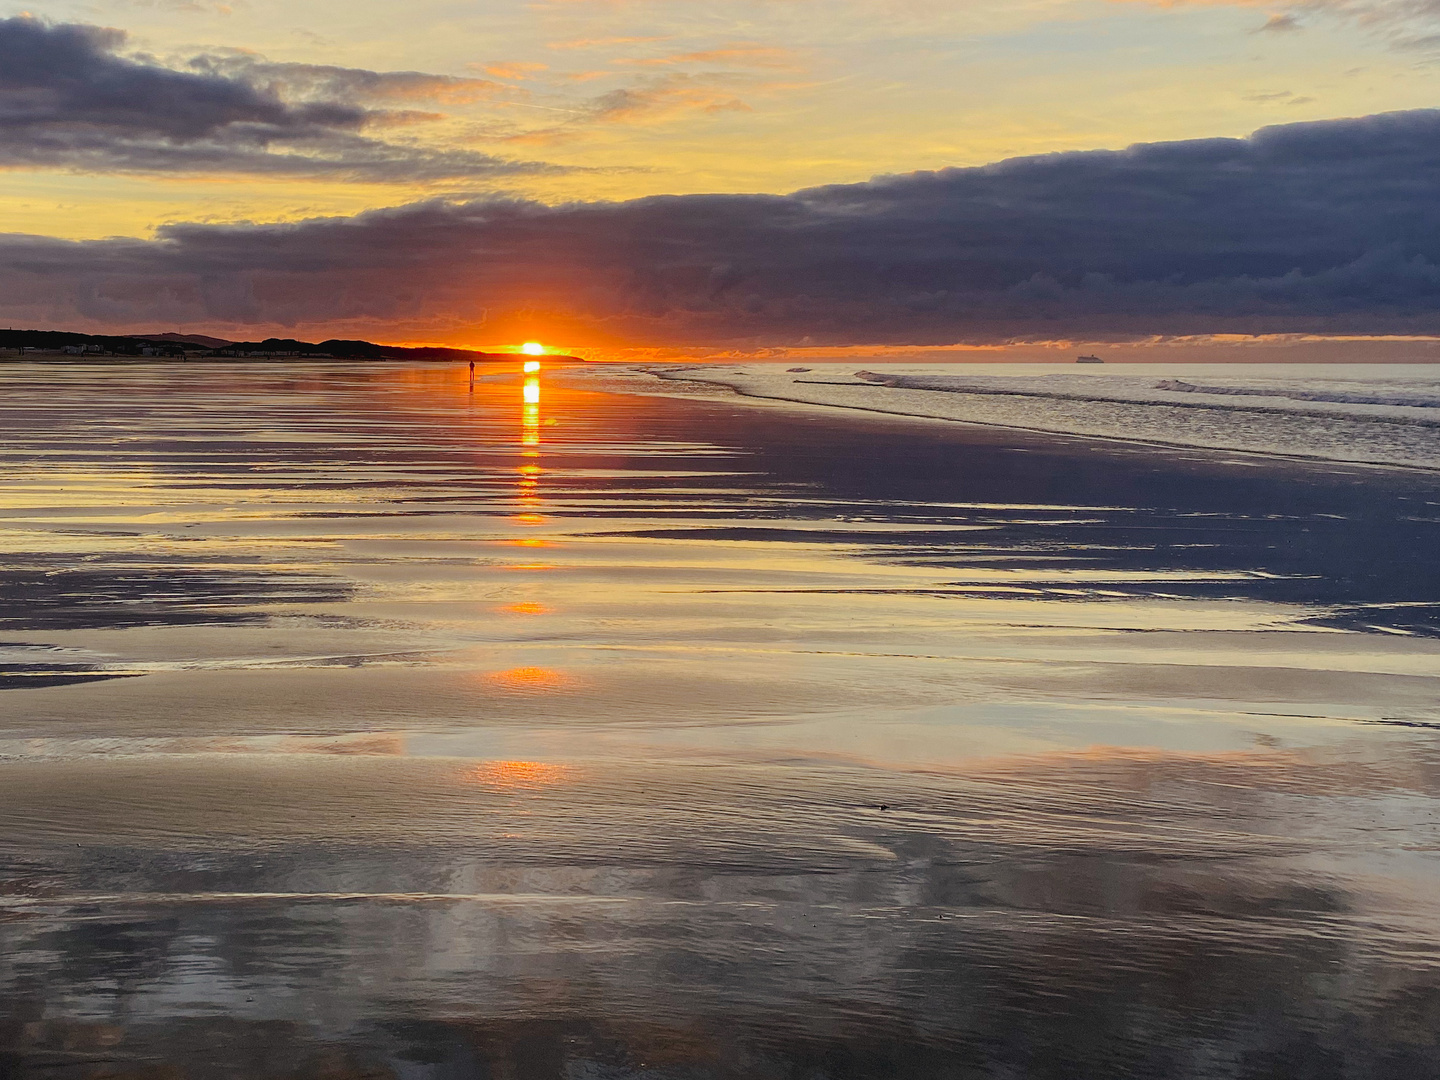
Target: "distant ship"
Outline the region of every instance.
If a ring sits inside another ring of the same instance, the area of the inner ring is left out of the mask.
[[[1100,357],[1092,355],[1083,355],[1076,358],[1076,362],[1083,364],[1099,364],[1104,362]]]

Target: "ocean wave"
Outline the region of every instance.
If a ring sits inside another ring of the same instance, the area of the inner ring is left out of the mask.
[[[1330,390],[1314,390],[1275,386],[1206,386],[1178,380],[1139,380],[1124,377],[1008,376],[986,379],[959,376],[909,375],[861,371],[854,372],[856,378],[895,388],[949,393],[1046,399],[1060,401],[1167,405],[1173,407],[1261,413],[1277,413],[1324,418],[1340,415],[1352,420],[1440,427],[1440,396]],[[1303,405],[1289,406],[1286,401],[1340,405],[1376,406],[1371,410],[1306,409]],[[1262,404],[1198,400],[1203,396],[1270,398]],[[1434,409],[1434,416],[1411,411],[1417,409]],[[1188,395],[1197,400],[1176,400],[1172,395]],[[1382,411],[1400,408],[1405,412]]]
[[[644,369],[658,383],[651,392],[710,395],[721,385],[745,397],[1019,429],[1051,434],[1345,463],[1440,470],[1440,375],[1421,365],[1219,365],[1178,378],[1160,365],[1126,365],[1124,369],[1036,370],[1034,365],[895,365],[879,372],[836,363],[815,364],[808,373],[795,373],[760,363],[735,367],[688,366]]]
[[[1279,397],[1293,400],[1426,408],[1440,408],[1440,396],[1424,393],[1347,391],[1339,390],[1310,390],[1288,388],[1199,385],[1176,379],[1157,382],[1154,389],[1176,392],[1229,396]]]

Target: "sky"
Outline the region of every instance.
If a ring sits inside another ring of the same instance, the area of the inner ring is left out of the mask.
[[[0,323],[91,330],[184,330],[250,338],[272,334],[492,346],[538,336],[581,349],[896,347],[1222,335],[1435,335],[1440,329],[1440,79],[1440,14],[1428,0],[1302,0],[1290,3],[1078,0],[418,0],[91,0],[23,5],[0,3]]]

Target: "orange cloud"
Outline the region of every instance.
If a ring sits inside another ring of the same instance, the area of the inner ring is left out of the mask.
[[[548,70],[548,65],[542,63],[513,61],[515,62],[497,62],[484,65],[482,69],[488,74],[498,79],[511,80],[524,80],[530,78],[533,73]]]
[[[713,80],[676,72],[634,86],[618,88],[590,99],[582,108],[570,110],[554,109],[550,111],[571,113],[572,118],[556,125],[520,131],[491,128],[478,135],[476,140],[521,144],[548,145],[581,137],[588,128],[597,125],[661,125],[687,115],[753,111],[750,106],[729,89]]]
[[[693,112],[749,111],[750,107],[731,93],[686,75],[675,74],[647,85],[619,89],[600,96],[592,101],[592,119],[603,122],[618,123],[641,121],[658,122],[670,119],[679,114]]]

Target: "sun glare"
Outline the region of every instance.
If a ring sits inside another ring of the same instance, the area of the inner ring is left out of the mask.
[[[522,352],[527,355],[534,356],[542,356],[545,352],[543,345],[537,342],[528,342],[522,345]]]
[[[523,365],[523,371],[526,373],[535,373],[539,371],[541,366],[539,361],[533,360],[525,361]]]

